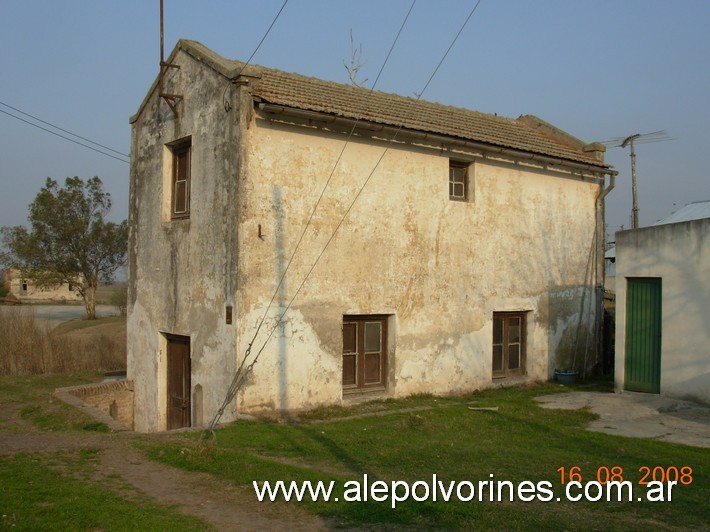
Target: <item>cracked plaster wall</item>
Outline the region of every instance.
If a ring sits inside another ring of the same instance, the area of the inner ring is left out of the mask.
[[[527,379],[548,379],[558,358],[573,359],[582,347],[580,337],[591,332],[594,308],[585,306],[585,293],[589,293],[598,182],[463,153],[456,156],[472,161],[468,202],[448,200],[448,153],[428,147],[394,143],[373,171],[387,143],[356,135],[348,145],[291,264],[287,267],[311,212],[343,146],[345,135],[308,126],[271,123],[254,111],[248,88],[233,84],[179,50],[173,61],[182,67],[166,76],[166,91],[184,95],[177,120],[155,90],[133,123],[130,206],[128,378],[134,381],[136,431],[153,431],[166,429],[166,333],[190,336],[194,423],[209,422],[223,399],[234,371],[253,339],[252,353],[264,348],[245,386],[222,420],[230,421],[240,412],[291,410],[342,402],[342,321],[345,314],[389,314],[387,395],[400,396],[422,392],[444,394],[491,386],[491,347],[493,311],[527,311]],[[188,220],[169,220],[168,143],[191,137],[191,212]],[[312,267],[365,180],[370,179],[316,266]],[[225,323],[225,306],[233,306],[233,324]],[[292,306],[280,325],[277,317],[292,300]],[[264,315],[268,318],[255,339],[256,326]]]

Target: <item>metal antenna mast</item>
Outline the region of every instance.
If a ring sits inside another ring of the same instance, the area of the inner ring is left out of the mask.
[[[160,63],[159,86],[159,95],[168,105],[177,119],[178,114],[177,109],[177,104],[183,99],[182,95],[166,93],[164,91],[164,80],[167,69],[171,68],[176,69],[180,69],[180,66],[166,61],[164,59],[164,13],[163,0],[160,0]]]
[[[620,137],[601,142],[610,147],[619,147],[623,148],[630,147],[631,166],[632,178],[632,228],[635,229],[639,227],[638,218],[639,206],[638,208],[636,167],[636,163],[635,142],[642,143],[658,142],[668,140],[672,140],[672,137],[668,136],[664,130],[643,134],[638,133],[625,137]]]

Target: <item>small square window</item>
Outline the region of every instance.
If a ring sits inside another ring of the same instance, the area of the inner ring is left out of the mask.
[[[449,200],[466,201],[468,194],[468,164],[459,161],[449,160]]]

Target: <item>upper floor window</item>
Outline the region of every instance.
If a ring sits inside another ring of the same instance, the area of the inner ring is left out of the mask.
[[[451,200],[466,201],[468,194],[468,164],[460,161],[450,160],[449,163],[449,199]]]
[[[190,211],[190,182],[191,166],[190,161],[191,143],[189,139],[188,140],[171,146],[172,158],[172,173],[171,218],[185,218],[189,217]]]

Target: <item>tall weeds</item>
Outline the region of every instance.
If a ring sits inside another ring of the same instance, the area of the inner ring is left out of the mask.
[[[0,312],[0,375],[24,375],[28,374],[69,373],[84,371],[109,371],[126,370],[126,340],[106,335],[88,335],[76,336],[71,334],[59,335],[52,334],[48,323],[36,318],[31,308],[14,308],[10,311]]]

